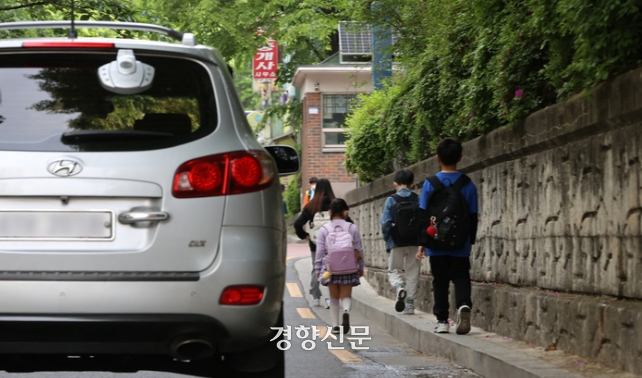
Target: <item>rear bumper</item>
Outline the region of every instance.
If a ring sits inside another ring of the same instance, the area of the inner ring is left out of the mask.
[[[220,322],[209,317],[200,315],[146,314],[130,315],[115,314],[39,315],[14,314],[0,316],[0,354],[63,354],[67,355],[98,354],[154,354],[171,355],[170,347],[175,341],[183,339],[187,336],[210,341],[217,345],[230,338],[225,328]]]
[[[281,309],[285,280],[285,239],[282,232],[268,228],[223,227],[217,258],[207,270],[200,272],[198,280],[180,281],[74,281],[0,280],[0,299],[3,304],[0,314],[0,354],[39,354],[43,353],[76,354],[169,354],[171,342],[195,334],[209,341],[219,353],[244,351],[266,343],[270,339]],[[258,304],[247,306],[219,305],[222,290],[231,285],[259,285],[265,288],[263,300]]]

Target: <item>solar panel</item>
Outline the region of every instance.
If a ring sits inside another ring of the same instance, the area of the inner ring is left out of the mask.
[[[357,22],[351,22],[343,21],[339,23],[339,43],[340,53],[343,55],[370,55],[372,52],[372,34],[370,25]]]

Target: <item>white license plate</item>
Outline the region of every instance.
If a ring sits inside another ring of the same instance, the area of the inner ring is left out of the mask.
[[[109,240],[113,238],[113,212],[108,211],[13,211],[0,210],[0,239],[8,240],[31,240],[35,239],[48,240],[83,240],[92,239]]]

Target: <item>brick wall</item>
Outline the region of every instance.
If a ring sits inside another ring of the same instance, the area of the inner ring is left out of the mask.
[[[333,189],[337,189],[335,183],[352,183],[356,180],[354,176],[348,174],[343,166],[343,162],[345,159],[344,152],[322,152],[322,113],[321,92],[312,92],[305,94],[303,101],[302,153],[302,176],[303,190],[307,190],[309,186],[308,181],[310,177],[327,178],[333,185]],[[309,114],[308,108],[315,107],[319,110],[318,114]]]

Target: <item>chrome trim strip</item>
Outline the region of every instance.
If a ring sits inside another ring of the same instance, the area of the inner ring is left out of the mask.
[[[123,271],[113,272],[98,272],[100,271],[88,272],[60,271],[55,272],[41,271],[0,271],[0,281],[198,281],[200,277],[199,273],[193,272],[127,272]]]

